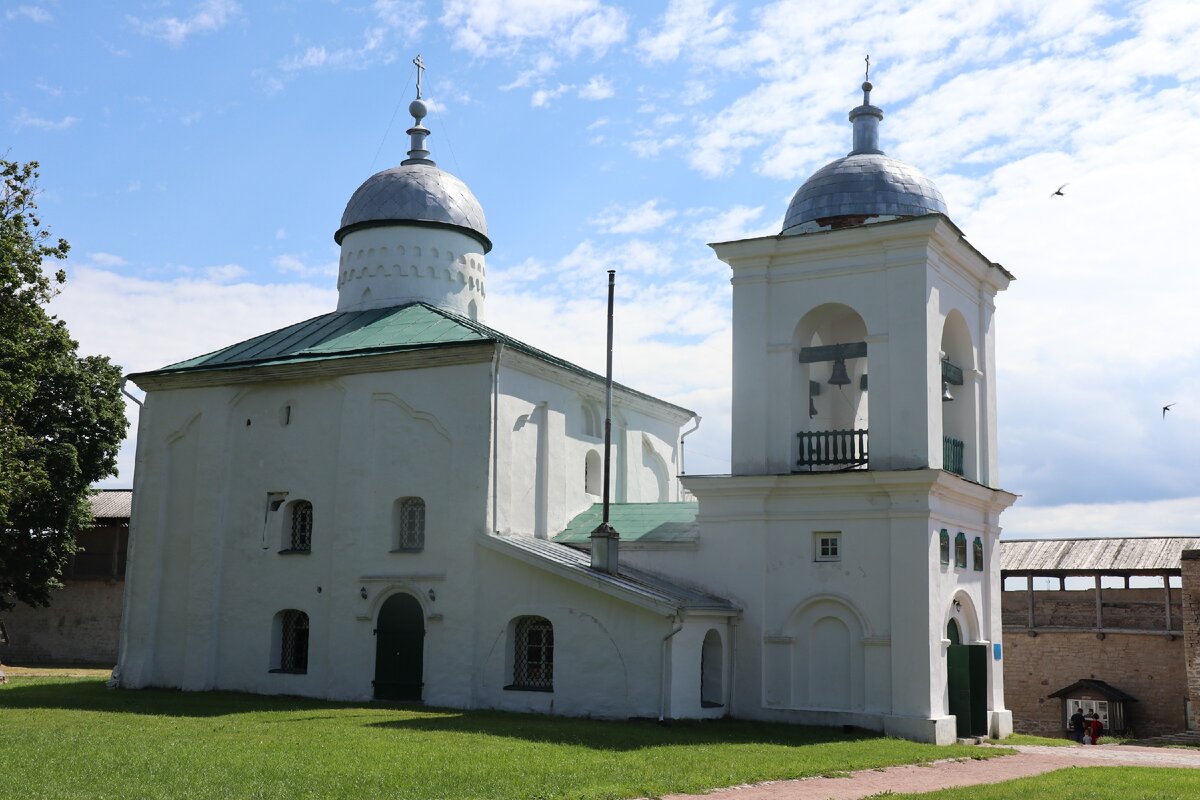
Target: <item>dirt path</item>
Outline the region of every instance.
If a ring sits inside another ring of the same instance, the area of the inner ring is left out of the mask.
[[[704,795],[668,795],[662,800],[694,800],[701,797],[710,800],[858,800],[887,791],[904,794],[998,782],[1034,775],[1074,766],[1131,766],[1200,768],[1200,750],[1173,749],[1116,745],[1051,747],[1022,745],[1014,747],[1019,754],[983,760],[943,761],[925,765],[910,765],[856,772],[845,778],[817,778],[774,782],[717,790]]]
[[[112,668],[88,667],[30,666],[16,666],[5,664],[0,666],[0,672],[6,673],[8,677],[101,677],[106,678],[111,675]]]

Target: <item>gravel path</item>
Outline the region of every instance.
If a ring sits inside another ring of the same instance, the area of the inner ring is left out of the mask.
[[[774,782],[717,790],[704,795],[668,795],[662,800],[694,800],[701,797],[710,800],[858,800],[887,791],[905,794],[1004,781],[1043,773],[1074,766],[1131,766],[1200,768],[1200,750],[1174,749],[1103,744],[1098,746],[1014,746],[1019,754],[982,760],[948,760],[925,765],[910,765],[857,772],[843,778],[816,778]]]

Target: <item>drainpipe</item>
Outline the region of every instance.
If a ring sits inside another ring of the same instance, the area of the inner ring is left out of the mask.
[[[122,394],[131,400],[140,407],[143,406],[143,402],[126,390],[125,386],[130,376],[123,376],[121,380],[120,389],[121,394]]]
[[[662,639],[661,654],[660,706],[659,722],[664,723],[669,706],[670,677],[667,665],[667,656],[671,639],[683,629],[683,613],[681,609],[671,617],[676,626]]]
[[[693,414],[695,425],[690,429],[682,433],[679,440],[680,451],[679,460],[679,471],[677,477],[677,483],[679,483],[679,496],[682,497],[683,493],[682,483],[678,477],[686,474],[685,461],[685,441],[686,437],[693,433],[700,427],[702,417],[698,414]]]
[[[503,343],[497,343],[492,362],[493,382],[492,437],[492,531],[499,536],[498,519],[498,450],[500,441],[498,428],[499,406],[499,373],[501,359],[504,347]]]

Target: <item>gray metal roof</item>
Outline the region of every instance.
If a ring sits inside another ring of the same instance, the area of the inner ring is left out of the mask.
[[[383,170],[370,177],[354,192],[347,205],[334,238],[339,244],[347,233],[360,228],[406,222],[456,228],[480,241],[486,254],[491,248],[485,216],[477,199],[462,180],[431,163],[409,163]]]
[[[485,541],[492,547],[524,558],[527,562],[553,569],[563,575],[625,596],[646,605],[664,606],[676,609],[736,614],[739,609],[728,600],[677,584],[665,578],[620,564],[617,576],[591,569],[590,556],[571,547],[546,540],[523,536],[486,536]]]
[[[90,497],[91,512],[96,519],[128,519],[131,515],[132,491],[123,489],[115,490],[101,490]]]
[[[782,232],[786,234],[804,223],[837,216],[917,216],[929,213],[946,213],[945,201],[936,186],[916,168],[883,154],[857,153],[836,160],[818,170],[797,191],[788,208]]]
[[[1064,572],[1117,574],[1121,573],[1178,571],[1180,567],[1180,555],[1183,550],[1200,549],[1200,537],[1135,537],[1127,538],[1012,540],[1000,542],[1001,570],[1010,573],[1060,573]]]

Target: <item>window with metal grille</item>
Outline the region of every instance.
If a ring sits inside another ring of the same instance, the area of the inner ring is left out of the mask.
[[[974,571],[984,571],[984,552],[982,538],[978,536],[973,539],[973,567]]]
[[[949,534],[947,529],[941,529],[939,535],[940,563],[947,565],[950,563],[950,543]]]
[[[966,535],[960,531],[955,538],[955,566],[963,568],[967,567],[967,544]]]
[[[309,622],[308,615],[301,611],[292,609],[283,611],[278,615],[279,627],[279,643],[278,666],[275,671],[287,673],[306,674],[309,633]]]
[[[313,507],[310,502],[302,500],[293,503],[291,507],[291,529],[288,550],[295,552],[310,552],[312,544],[313,516]]]
[[[425,504],[422,498],[416,497],[406,497],[397,501],[395,507],[395,525],[397,534],[395,550],[412,552],[423,550],[425,539]]]
[[[554,648],[552,624],[545,618],[533,616],[519,617],[514,624],[513,684],[509,688],[514,689],[543,691],[553,691],[553,664]]]

